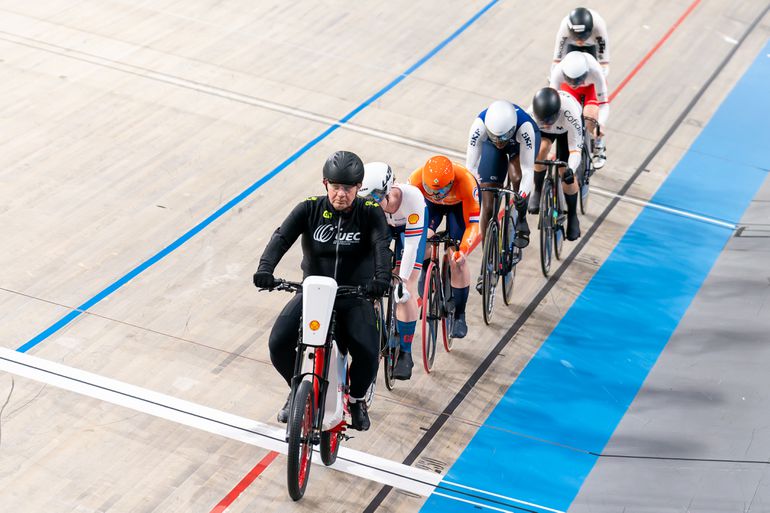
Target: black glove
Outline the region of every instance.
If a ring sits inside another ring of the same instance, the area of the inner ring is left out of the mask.
[[[386,281],[374,279],[366,283],[364,288],[367,295],[374,297],[381,297],[385,295],[388,291],[390,284]]]
[[[517,192],[514,196],[514,205],[517,211],[520,211],[526,209],[528,205],[528,197],[522,195]]]
[[[570,184],[574,183],[574,180],[575,176],[574,171],[570,168],[568,166],[562,178],[563,182],[566,184]]]
[[[272,288],[276,285],[276,281],[272,273],[267,271],[256,271],[253,276],[253,281],[254,285],[258,288],[264,289],[268,289]]]

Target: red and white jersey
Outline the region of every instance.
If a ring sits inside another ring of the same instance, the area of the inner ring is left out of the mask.
[[[593,21],[593,27],[591,36],[584,41],[580,41],[576,40],[569,30],[569,15],[565,16],[561,23],[558,31],[556,37],[552,68],[563,59],[568,52],[569,45],[584,47],[594,47],[596,53],[596,57],[602,68],[603,73],[606,77],[609,72],[610,56],[608,35],[606,24],[602,17],[594,9],[588,9],[592,15]]]
[[[599,107],[599,122],[602,126],[606,124],[609,115],[610,107],[608,101],[609,94],[607,82],[599,64],[595,58],[589,54],[585,53],[579,53],[585,60],[588,68],[588,72],[585,81],[579,88],[575,89],[571,88],[565,81],[562,71],[562,63],[557,64],[552,70],[550,78],[550,87],[559,90],[565,90],[573,93],[573,96],[579,101],[575,91],[580,90],[586,90],[589,99],[595,96],[595,101],[587,101],[584,103],[596,103]]]
[[[557,91],[560,97],[561,109],[558,117],[553,124],[547,125],[537,122],[542,133],[551,134],[567,134],[567,139],[569,151],[569,157],[568,164],[571,169],[576,170],[580,164],[581,158],[581,154],[584,143],[584,135],[581,117],[581,106],[571,94],[565,91]],[[532,106],[530,106],[530,114],[532,111]]]
[[[409,184],[394,184],[393,187],[402,191],[402,199],[398,209],[394,214],[385,213],[388,224],[395,227],[405,226],[404,248],[399,273],[400,278],[405,281],[409,279],[415,264],[421,238],[426,227],[426,206],[425,199],[419,188]]]

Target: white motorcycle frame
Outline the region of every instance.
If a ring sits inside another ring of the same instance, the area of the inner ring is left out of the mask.
[[[305,352],[301,369],[305,380],[311,381],[315,368],[312,347],[321,347],[325,345],[331,321],[338,286],[335,280],[329,277],[319,276],[307,276],[303,282],[302,315],[302,343],[312,349]],[[346,384],[347,366],[347,356],[340,353],[335,340],[331,346],[329,359],[328,384],[323,402],[324,414],[322,426],[322,430],[326,431],[335,427],[344,420],[344,391]]]

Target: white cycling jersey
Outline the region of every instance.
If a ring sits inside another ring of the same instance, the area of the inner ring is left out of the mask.
[[[568,52],[568,46],[572,45],[586,47],[594,46],[596,50],[596,57],[601,66],[604,75],[607,76],[609,72],[610,57],[609,42],[606,24],[602,17],[594,9],[589,9],[593,19],[593,29],[591,35],[584,41],[577,41],[570,32],[568,27],[569,15],[565,16],[560,25],[556,38],[552,68],[563,59]]]
[[[558,117],[554,123],[550,125],[546,125],[538,123],[541,133],[552,134],[567,134],[567,139],[569,151],[569,155],[568,166],[575,171],[581,163],[581,154],[584,143],[584,137],[580,105],[574,97],[569,93],[565,91],[557,91],[560,97],[561,107]],[[533,111],[532,105],[529,109],[531,116]]]
[[[396,227],[405,226],[405,235],[404,248],[399,273],[399,277],[404,281],[408,280],[410,275],[414,268],[421,238],[427,222],[425,218],[426,206],[425,199],[418,187],[408,184],[395,184],[391,187],[401,189],[402,195],[401,204],[396,212],[392,214],[386,213],[386,219],[389,225]]]
[[[609,92],[606,79],[602,72],[599,64],[595,58],[589,54],[581,53],[588,67],[588,71],[584,84],[575,89],[578,93],[583,88],[593,84],[599,110],[598,122],[604,127],[608,119],[610,108],[608,101]],[[562,64],[561,62],[553,68],[550,78],[550,87],[560,90],[563,83],[567,85],[562,72]]]

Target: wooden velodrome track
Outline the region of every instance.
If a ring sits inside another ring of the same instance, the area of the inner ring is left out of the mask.
[[[491,100],[502,97],[526,106],[548,73],[556,27],[574,3],[501,1],[474,19],[486,2],[261,2],[41,0],[36,2],[0,2],[0,195],[2,347],[277,427],[274,415],[285,399],[285,386],[268,362],[267,333],[287,296],[256,292],[250,278],[271,232],[299,199],[321,191],[320,168],[326,156],[337,149],[355,150],[365,161],[388,160],[401,179],[438,151],[460,160],[470,122]],[[269,450],[8,373],[0,373],[0,512],[212,511]],[[498,306],[493,326],[484,327],[475,291],[469,302],[469,336],[450,354],[438,353],[435,373],[426,376],[416,362],[414,378],[391,393],[380,385],[371,416],[374,429],[347,442],[346,447],[439,473],[451,464],[639,212],[638,203],[615,202],[594,230],[591,226],[612,200],[596,193],[581,228],[586,237],[566,270],[544,290],[535,241],[518,270],[514,307]],[[651,196],[768,38],[768,17],[749,29],[766,8],[764,1],[701,0],[614,98],[607,136],[609,162],[592,183],[602,190],[644,200]],[[285,460],[280,455],[229,506],[227,511],[362,511],[370,507],[383,484],[315,465],[303,502],[292,504],[285,491]],[[692,5],[692,1],[602,1],[590,4],[607,20],[612,40],[611,90],[631,73]],[[417,511],[425,498],[396,490],[377,503],[382,511]],[[299,278],[298,246],[280,264],[278,276]],[[689,103],[746,33],[745,40],[694,105]],[[464,386],[496,346],[510,339],[469,386]],[[330,125],[360,106],[350,125],[325,133]],[[275,169],[273,176],[235,204],[227,203]],[[432,49],[463,26],[464,30],[433,53]],[[370,100],[399,76],[402,80]]]

